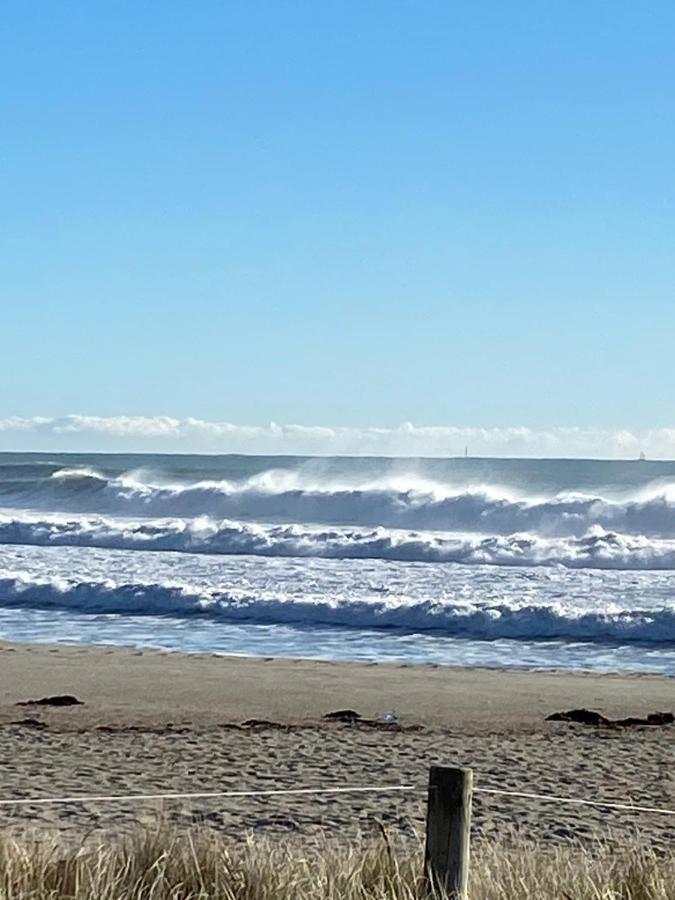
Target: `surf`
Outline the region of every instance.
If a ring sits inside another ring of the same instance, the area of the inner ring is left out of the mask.
[[[38,576],[34,573],[0,570],[0,592],[3,609],[66,611],[91,615],[165,616],[182,619],[205,618],[224,623],[312,628],[336,627],[349,629],[398,631],[409,634],[426,634],[486,641],[580,641],[593,644],[634,643],[666,645],[675,642],[675,610],[667,608],[582,610],[560,604],[473,602],[459,598],[427,599],[394,596],[338,597],[293,596],[281,588],[256,591],[243,588],[221,588],[187,583],[134,580]]]
[[[625,570],[675,570],[675,539],[664,540],[638,535],[625,535],[595,527],[581,538],[547,538],[523,532],[505,536],[411,531],[383,528],[336,527],[325,528],[294,524],[268,524],[207,518],[135,520],[95,516],[33,516],[14,512],[0,515],[0,544],[51,547],[73,547],[201,554],[330,559],[372,559],[429,563],[451,563],[495,566],[589,568]]]
[[[5,508],[71,512],[130,517],[210,519],[307,524],[369,526],[393,529],[509,535],[529,533],[545,537],[585,537],[593,527],[615,533],[664,539],[675,538],[675,490],[669,481],[614,497],[580,491],[535,494],[498,484],[457,485],[406,472],[388,477],[363,478],[352,472],[347,479],[318,479],[303,472],[269,470],[239,481],[230,479],[174,482],[136,471],[110,476],[91,467],[57,469],[49,477],[27,482],[0,482],[0,497]]]

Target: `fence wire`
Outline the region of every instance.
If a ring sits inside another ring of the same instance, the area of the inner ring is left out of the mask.
[[[77,795],[66,797],[0,798],[0,806],[22,806],[97,803],[114,803],[171,800],[219,799],[249,797],[316,795],[398,793],[421,793],[427,790],[426,786],[406,784],[402,785],[341,786],[323,788],[319,787],[264,789],[250,789],[204,792],[169,792],[150,794],[104,795]],[[611,801],[564,797],[539,793],[477,786],[473,789],[473,793],[526,799],[570,805],[579,805],[626,812],[675,816],[675,809]]]

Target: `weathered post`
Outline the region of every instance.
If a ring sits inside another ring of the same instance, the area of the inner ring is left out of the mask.
[[[469,866],[471,812],[473,773],[468,769],[432,766],[429,772],[428,799],[425,858],[425,878],[429,890],[456,900],[466,900]]]

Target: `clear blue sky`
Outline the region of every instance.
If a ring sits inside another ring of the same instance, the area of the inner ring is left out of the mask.
[[[675,5],[664,2],[336,2],[67,2],[8,0],[1,10],[0,87],[0,416],[167,415],[256,424],[273,421],[356,426],[418,424],[635,427],[665,426],[673,422],[675,306]]]

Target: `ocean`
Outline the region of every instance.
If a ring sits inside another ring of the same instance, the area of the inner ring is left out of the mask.
[[[60,641],[162,648],[198,652],[484,666],[675,672],[675,462],[495,459],[415,459],[1,453],[0,458],[0,638],[13,641]]]

